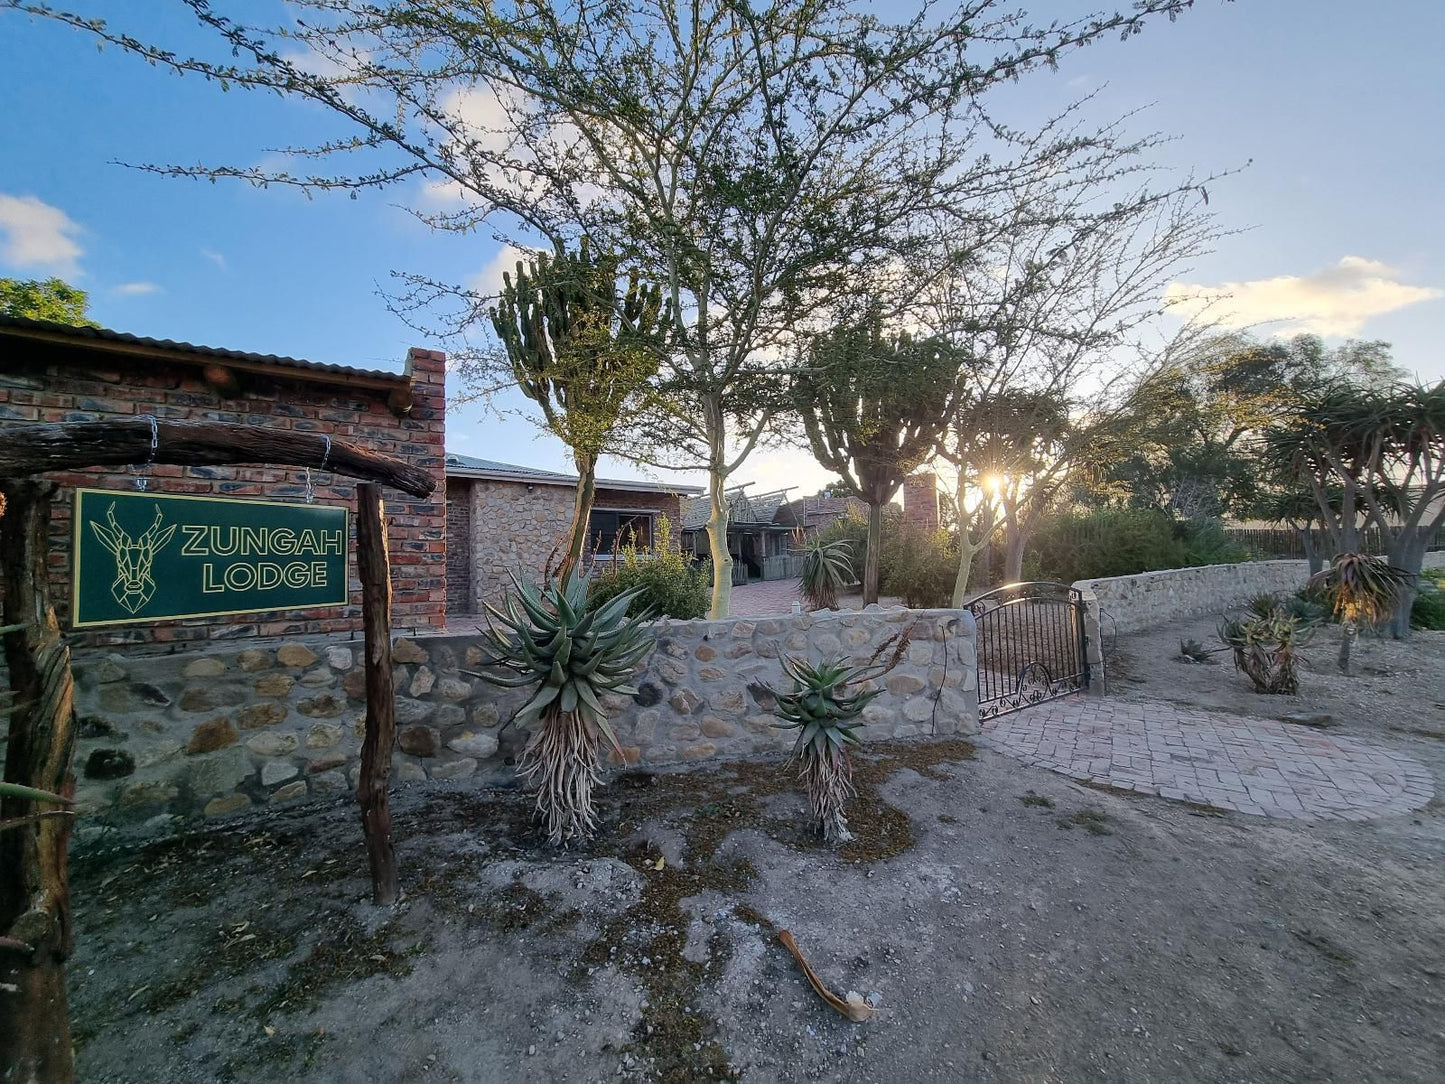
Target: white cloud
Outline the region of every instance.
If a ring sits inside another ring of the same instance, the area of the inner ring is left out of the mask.
[[[1266,323],[1283,325],[1270,329],[1281,334],[1312,333],[1327,336],[1357,335],[1370,319],[1419,303],[1445,297],[1445,290],[1402,283],[1398,272],[1381,262],[1357,256],[1345,256],[1335,265],[1307,275],[1278,277],[1213,285],[1171,283],[1165,297],[1183,313],[1196,314],[1210,307],[1226,326],[1240,328]]]
[[[485,296],[498,296],[503,287],[503,272],[513,272],[519,260],[524,261],[535,255],[535,251],[508,244],[503,246],[488,264],[467,282],[468,288]]]
[[[218,268],[222,270],[227,270],[227,262],[225,256],[221,253],[207,248],[203,248],[199,251],[203,257],[210,261]]]
[[[83,252],[77,238],[82,232],[82,227],[61,210],[33,196],[14,196],[0,193],[0,261],[19,268],[38,268],[66,277],[74,277],[80,274],[78,260]]]
[[[142,296],[161,292],[161,287],[154,283],[146,281],[139,281],[122,284],[114,288],[113,292],[120,296]]]

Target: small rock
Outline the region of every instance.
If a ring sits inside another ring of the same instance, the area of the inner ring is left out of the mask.
[[[277,652],[277,660],[280,665],[293,668],[300,668],[309,666],[317,661],[318,657],[315,652],[301,644],[290,643],[282,646]]]
[[[410,761],[402,761],[397,767],[396,772],[398,779],[405,782],[425,781],[427,777],[425,771],[420,765]]]
[[[453,780],[465,778],[475,773],[477,766],[477,760],[468,757],[454,761],[437,765],[432,770],[432,778],[439,780]]]
[[[498,738],[491,734],[476,734],[470,731],[466,731],[446,743],[448,748],[464,756],[482,759],[492,756],[497,752],[499,744]]]
[[[436,675],[427,666],[422,666],[416,672],[409,686],[409,694],[416,699],[430,693],[436,681]]]
[[[193,730],[191,738],[186,747],[186,755],[196,755],[212,752],[236,744],[239,739],[239,735],[229,719],[222,717],[197,725]]]
[[[312,698],[297,703],[297,711],[309,717],[318,718],[333,718],[342,715],[346,710],[346,703],[344,699],[330,693],[324,693]]]
[[[429,662],[429,654],[412,640],[405,638],[399,638],[393,643],[392,656],[394,662],[402,664],[423,664]]]
[[[267,669],[273,665],[273,661],[269,652],[253,649],[248,649],[240,653],[237,657],[237,663],[240,669],[245,672],[255,672]]]
[[[279,788],[271,795],[270,803],[275,804],[303,797],[307,792],[307,783],[303,780],[297,780]]]
[[[239,793],[215,798],[206,804],[203,811],[206,816],[217,816],[232,813],[251,805],[251,800],[247,795]]]
[[[274,673],[265,675],[256,681],[255,688],[256,695],[272,697],[283,697],[289,694],[296,680],[289,675]]]
[[[417,725],[407,727],[399,731],[397,738],[398,746],[406,753],[421,757],[435,757],[440,749],[440,732],[433,727]]]
[[[250,738],[246,744],[247,749],[259,755],[271,757],[286,755],[296,750],[299,744],[297,736],[292,733],[284,733],[266,732]]]
[[[194,687],[186,689],[182,694],[179,703],[181,710],[189,712],[200,712],[214,710],[218,705],[214,690],[210,688]]]
[[[242,709],[238,716],[238,721],[243,729],[258,729],[270,726],[283,721],[287,718],[288,710],[285,704],[273,702],[252,704]]]
[[[1276,718],[1285,723],[1323,729],[1336,725],[1333,716],[1328,713],[1305,710],[1295,710],[1282,714]]]
[[[333,747],[340,742],[343,732],[340,726],[333,724],[319,722],[312,725],[308,733],[305,743],[307,748],[320,749]]]
[[[334,669],[343,671],[350,670],[354,663],[354,656],[351,648],[340,646],[333,646],[326,649],[326,663]]]
[[[226,671],[226,665],[218,659],[211,657],[202,657],[189,662],[184,668],[183,673],[186,678],[218,677]]]
[[[101,661],[96,669],[96,679],[98,683],[106,684],[124,680],[128,677],[128,671],[113,659],[108,658]]]
[[[273,760],[267,762],[262,766],[261,775],[261,781],[263,785],[269,787],[293,778],[299,774],[299,768],[289,761]]]
[[[90,779],[109,780],[121,778],[132,774],[135,769],[135,759],[129,752],[117,749],[95,749],[85,763],[84,776]]]

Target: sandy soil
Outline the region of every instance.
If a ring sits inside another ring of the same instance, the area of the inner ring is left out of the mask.
[[[77,947],[71,992],[82,1081],[698,1081],[1439,1081],[1445,1039],[1445,802],[1390,821],[1317,826],[1206,812],[1163,800],[1103,793],[959,742],[871,747],[860,773],[854,844],[835,852],[808,841],[798,827],[804,806],[777,762],[746,762],[675,774],[626,776],[605,789],[599,842],[562,853],[537,844],[519,791],[401,792],[396,826],[406,899],[393,913],[369,905],[359,827],[350,806],[259,817],[237,827],[149,845],[98,847],[76,858]],[[1323,666],[1305,673],[1301,697],[1263,702],[1230,667],[1176,663],[1178,636],[1213,632],[1208,623],[1119,640],[1111,655],[1116,696],[1156,695],[1271,716],[1294,706],[1332,711],[1344,730],[1405,747],[1445,779],[1445,716],[1441,707],[1445,636],[1362,645],[1360,677],[1338,679]],[[852,1024],[823,1005],[773,935],[786,927],[835,989],[877,996],[881,1013],[870,1023]]]

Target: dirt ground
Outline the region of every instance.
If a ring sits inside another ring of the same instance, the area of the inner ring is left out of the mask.
[[[395,825],[406,899],[394,912],[370,906],[358,820],[350,805],[256,817],[237,826],[147,845],[97,845],[76,857],[77,952],[70,975],[82,1081],[701,1081],[1440,1081],[1445,1046],[1445,803],[1387,821],[1317,825],[1211,812],[1160,799],[1115,796],[956,741],[871,746],[860,767],[854,843],[833,852],[800,831],[803,802],[775,760],[617,778],[602,793],[604,823],[595,845],[560,853],[538,842],[520,791],[400,791]],[[1179,636],[1213,637],[1210,622],[1120,639],[1110,654],[1115,696],[1159,696],[1269,716],[1298,707],[1332,712],[1342,729],[1408,750],[1445,779],[1445,634],[1423,634],[1408,645],[1362,642],[1357,678],[1330,673],[1334,642],[1323,636],[1299,698],[1257,698],[1223,656],[1217,667],[1175,661]],[[877,999],[879,1016],[855,1025],[825,1007],[774,936],[786,927],[830,985]]]

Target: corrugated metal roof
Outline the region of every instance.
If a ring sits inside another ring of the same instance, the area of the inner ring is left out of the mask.
[[[727,496],[729,506],[728,527],[738,529],[767,527],[790,528],[797,524],[796,516],[788,508],[788,514],[780,517],[780,512],[786,505],[785,497],[790,488],[749,496],[741,489],[730,491]],[[705,495],[682,502],[683,529],[691,530],[699,529],[705,525],[711,513],[709,496]]]
[[[63,335],[81,345],[87,340],[127,344],[169,353],[183,354],[212,359],[238,361],[344,376],[357,376],[405,384],[409,378],[400,372],[316,362],[284,356],[241,351],[199,345],[186,342],[140,336],[105,328],[68,325],[0,314],[0,335],[7,329],[44,332],[48,335]]]
[[[545,484],[576,486],[578,475],[546,471],[535,468],[448,452],[445,460],[448,473],[472,472]],[[700,492],[699,487],[647,481],[597,478],[596,487],[651,492],[688,494]]]

